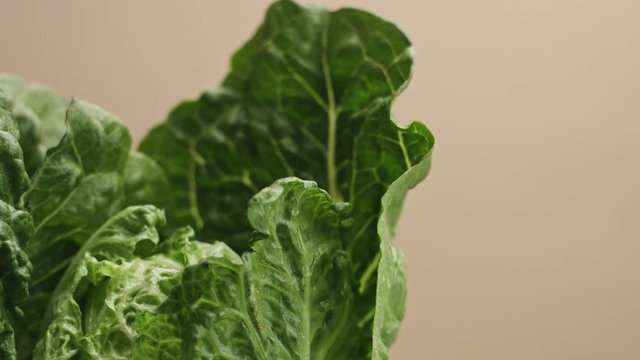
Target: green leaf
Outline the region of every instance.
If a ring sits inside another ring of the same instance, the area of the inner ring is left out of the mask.
[[[6,306],[16,307],[20,301],[27,297],[28,293],[28,286],[31,270],[31,264],[27,255],[24,249],[33,232],[33,224],[31,218],[28,213],[16,209],[4,202],[0,201],[0,281],[4,295],[0,301]]]
[[[147,156],[139,152],[133,152],[128,159],[124,169],[125,189],[124,202],[125,206],[143,204],[149,204],[161,208],[165,208],[171,203],[172,195],[170,184],[168,179],[161,167],[157,163]]]
[[[24,195],[25,206],[34,217],[37,231],[42,232],[57,226],[67,226],[71,229],[86,226],[86,222],[102,217],[108,212],[110,199],[120,191],[122,186],[114,186],[118,181],[118,174],[123,172],[128,156],[131,140],[127,129],[114,117],[98,107],[75,99],[69,107],[67,115],[68,132],[60,144],[52,150],[33,179],[33,187]],[[42,245],[37,242],[34,246]]]
[[[116,118],[95,106],[75,99],[68,108],[66,121],[69,130],[58,146],[50,150],[47,156],[33,178],[31,187],[23,196],[24,208],[32,215],[35,226],[35,233],[27,248],[31,260],[34,266],[30,297],[23,304],[28,325],[28,333],[33,339],[40,331],[41,315],[49,300],[51,293],[74,255],[90,235],[105,221],[122,208],[124,190],[122,176],[127,159],[131,140],[128,131]]]
[[[140,147],[140,151],[154,160],[164,171],[170,183],[173,201],[166,209],[169,222],[168,230],[188,225],[198,229],[202,228],[204,224],[198,206],[199,200],[195,191],[197,179],[196,166],[192,159],[192,155],[184,145],[175,139],[165,124],[151,130]],[[222,212],[218,212],[218,216],[225,217],[229,210]],[[234,193],[229,193],[227,197],[232,198]]]
[[[16,351],[15,342],[14,330],[10,319],[3,306],[0,303],[0,358],[8,360],[15,360],[17,355]]]
[[[41,265],[40,259],[57,252],[56,248],[74,245],[77,249],[91,232],[119,209],[112,200],[121,197],[123,189],[121,176],[127,159],[131,140],[127,130],[116,118],[95,106],[75,99],[69,107],[67,114],[68,132],[59,145],[52,149],[32,180],[32,185],[23,198],[25,207],[33,216],[36,229],[34,240],[29,244],[29,254]]]
[[[397,337],[405,311],[405,305],[407,293],[404,256],[391,244],[395,233],[395,229],[400,216],[404,199],[408,190],[414,187],[427,176],[431,166],[431,159],[427,158],[405,173],[392,184],[382,199],[382,212],[377,229],[381,239],[380,251],[381,256],[378,268],[376,302],[373,330],[373,343],[372,360],[388,360],[388,350]]]
[[[33,225],[29,214],[15,209],[4,201],[0,201],[0,359],[15,359],[17,354],[14,336],[14,330],[22,318],[21,302],[29,295],[28,285],[30,278],[32,267],[24,248],[33,231]]]
[[[23,153],[18,141],[19,132],[11,113],[1,105],[4,93],[0,92],[0,201],[16,206],[19,202],[20,198],[29,185],[29,178],[26,172],[23,159]]]
[[[74,258],[52,297],[52,301],[48,310],[47,329],[35,352],[35,359],[132,359],[133,342],[140,336],[134,324],[146,313],[154,313],[178,282],[185,266],[196,264],[205,257],[216,256],[230,250],[223,244],[207,244],[188,241],[193,232],[189,229],[182,229],[164,243],[159,253],[155,245],[159,242],[158,227],[165,223],[163,212],[152,206],[137,206],[127,208],[111,219],[92,235]]]
[[[394,224],[384,231],[379,230],[383,216],[382,199],[394,182],[411,169],[429,162],[434,140],[430,132],[418,122],[402,128],[393,122],[390,113],[392,102],[407,85],[413,70],[413,52],[410,42],[396,26],[369,13],[352,9],[344,9],[332,12],[316,7],[303,7],[288,1],[279,1],[270,8],[265,20],[251,40],[233,56],[231,73],[220,88],[206,91],[199,99],[182,103],[173,110],[166,123],[152,131],[139,148],[156,160],[169,175],[176,197],[170,218],[175,227],[186,224],[194,226],[204,241],[223,240],[239,251],[246,249],[251,228],[246,220],[246,202],[256,192],[281,177],[295,176],[316,181],[337,200],[349,202],[352,207],[351,224],[342,230],[346,248],[352,259],[357,285],[358,321],[352,332],[363,346],[354,356],[370,356],[373,342],[386,343],[395,336],[395,326],[383,325],[388,321],[380,318],[377,326],[393,334],[380,339],[380,332],[372,329],[374,318],[382,316],[376,309],[376,295],[385,296],[377,284],[379,277],[397,275],[398,289],[405,289],[402,261],[388,262],[392,236]],[[403,199],[409,184],[401,183],[395,191]],[[397,314],[400,318],[404,308],[404,296],[398,296]],[[380,259],[384,259],[384,275],[377,274]],[[402,202],[400,198],[392,210],[399,213]]]
[[[165,299],[161,289],[166,279],[174,276],[182,265],[170,259],[153,257],[146,259],[137,258],[139,254],[151,253],[160,240],[156,227],[165,224],[164,212],[152,206],[133,206],[125,209],[113,217],[89,237],[73,258],[67,270],[53,293],[44,323],[48,325],[44,336],[38,344],[35,353],[35,359],[69,359],[82,351],[85,358],[125,359],[129,357],[120,353],[125,342],[130,340],[130,322],[135,314],[159,304]]]
[[[10,360],[15,359],[17,354],[16,350],[15,331],[16,321],[21,319],[22,312],[18,304],[28,296],[28,287],[32,266],[24,249],[33,231],[33,223],[28,213],[16,209],[15,207],[29,182],[22,160],[22,151],[15,137],[15,125],[10,113],[4,109],[0,103],[0,358]]]
[[[68,107],[65,99],[46,88],[25,83],[17,77],[0,76],[0,358],[29,358],[34,342],[44,334],[35,353],[38,359],[222,358],[229,359],[386,359],[405,311],[406,287],[404,258],[391,244],[406,193],[429,172],[433,135],[419,122],[401,128],[391,120],[391,104],[411,78],[413,53],[408,39],[393,24],[360,10],[344,9],[333,12],[279,0],[269,10],[265,20],[252,39],[233,56],[231,71],[220,87],[205,91],[199,99],[182,103],[141,143],[141,153],[129,154],[130,135],[115,117],[92,105],[74,99]],[[163,213],[154,206],[125,206],[147,203],[167,208],[171,224],[162,233],[174,235],[160,245],[157,227],[164,223]],[[206,243],[188,240],[195,233],[184,225],[191,225]],[[292,176],[316,181],[326,191]],[[35,266],[33,280],[29,283],[31,267],[27,253]]]
[[[24,209],[33,215],[35,222],[35,234],[27,246],[35,267],[30,296],[25,299],[28,278],[21,283],[25,291],[14,291],[13,298],[24,310],[24,317],[15,331],[20,339],[20,358],[27,358],[40,331],[42,314],[56,285],[75,254],[89,235],[108,218],[126,206],[147,203],[165,206],[170,198],[168,183],[162,170],[152,160],[141,154],[129,155],[130,139],[128,131],[115,117],[90,104],[74,100],[69,106],[67,100],[42,85],[30,85],[15,76],[0,74],[0,193],[0,200]],[[0,256],[7,261],[16,254],[30,266],[22,248],[28,244],[22,238],[20,246],[8,247],[15,242],[3,238]],[[31,187],[22,155],[26,160],[26,168],[33,176],[33,183]],[[3,318],[17,318],[7,310]]]
[[[4,91],[9,103],[8,110],[12,111],[17,122],[21,134],[19,138],[23,150],[27,171],[32,175],[43,161],[47,150],[57,145],[66,131],[65,120],[65,112],[69,103],[67,99],[45,86],[36,84],[28,84],[18,77],[6,74],[0,74],[0,90]]]
[[[1,87],[0,89],[0,131],[4,131],[9,133],[14,139],[14,141],[18,141],[20,134],[17,123],[15,121],[11,112],[11,103],[7,95]]]
[[[158,314],[148,314],[137,319],[135,325],[140,335],[134,350],[134,359],[292,359],[352,359],[349,348],[355,346],[348,332],[350,322],[354,321],[351,264],[343,246],[340,231],[344,206],[335,202],[312,182],[290,178],[280,180],[257,194],[251,201],[248,212],[250,224],[263,237],[253,243],[252,250],[241,257],[229,251],[222,252],[186,269],[180,282],[162,306]]]

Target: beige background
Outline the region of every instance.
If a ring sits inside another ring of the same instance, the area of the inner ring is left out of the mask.
[[[331,7],[347,5],[367,8],[397,22],[414,41],[418,59],[414,81],[398,101],[394,110],[399,120],[423,119],[437,135],[435,161],[431,177],[411,194],[398,234],[398,243],[409,259],[410,292],[408,316],[393,352],[393,359],[474,360],[640,360],[640,23],[640,5],[637,1],[541,0],[535,1],[317,0]],[[180,99],[196,96],[203,87],[218,82],[226,71],[229,54],[251,35],[269,1],[50,1],[0,0],[0,71],[13,72],[99,104],[122,117],[138,139]]]

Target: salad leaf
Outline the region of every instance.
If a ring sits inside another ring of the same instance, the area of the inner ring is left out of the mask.
[[[394,169],[401,173],[428,153],[432,139],[424,127],[398,128],[390,119],[388,110],[391,101],[405,86],[412,71],[412,52],[409,41],[394,25],[365,12],[347,9],[331,13],[319,8],[307,8],[282,0],[271,7],[263,24],[251,40],[234,56],[232,70],[221,88],[206,91],[199,100],[183,102],[172,112],[166,123],[155,129],[142,142],[140,149],[151,156],[167,171],[178,195],[170,221],[183,221],[202,231],[204,238],[213,239],[219,234],[231,234],[246,241],[250,228],[246,219],[246,201],[261,188],[282,177],[294,175],[316,181],[337,199],[352,201],[361,195],[378,203],[368,215],[376,217],[381,195],[375,196],[394,180]],[[367,171],[379,178],[380,185],[367,183],[363,194],[357,194],[358,176]],[[367,138],[367,142],[359,153],[355,148],[356,138]],[[240,249],[247,245],[238,240],[234,246]],[[380,165],[366,161],[383,158]]]
[[[140,153],[129,154],[131,141],[128,130],[114,116],[95,106],[75,99],[69,102],[46,87],[39,85],[29,85],[19,78],[11,75],[0,75],[0,172],[0,200],[6,202],[25,219],[28,215],[32,235],[21,237],[19,246],[10,248],[29,269],[34,264],[33,278],[28,282],[30,293],[11,295],[20,305],[19,317],[6,311],[2,311],[3,327],[9,317],[21,319],[10,328],[18,337],[18,352],[21,359],[29,358],[32,348],[41,331],[42,317],[53,291],[65,270],[90,234],[110,217],[127,206],[141,204],[167,205],[171,198],[168,181],[161,168],[151,159]],[[3,253],[3,258],[9,259],[11,255]],[[14,244],[7,239],[2,244]],[[28,277],[23,283],[26,289]]]
[[[31,218],[28,213],[15,209],[4,201],[0,201],[0,325],[1,331],[0,354],[2,359],[14,359],[16,355],[15,342],[13,335],[17,320],[22,320],[22,311],[20,304],[29,294],[28,284],[31,276],[32,266],[24,248],[33,231],[33,226]]]
[[[180,265],[172,260],[155,258],[143,259],[136,257],[136,252],[143,253],[154,247],[160,241],[156,227],[165,221],[163,212],[152,206],[128,207],[113,217],[85,241],[83,246],[74,257],[52,296],[52,300],[45,323],[49,323],[43,339],[39,342],[35,352],[35,359],[70,359],[84,349],[83,356],[96,359],[103,358],[128,358],[118,352],[123,348],[122,342],[131,336],[129,322],[135,312],[162,302],[163,298],[160,288],[165,279],[175,275]]]
[[[264,237],[252,244],[252,250],[241,257],[231,252],[222,253],[185,269],[181,280],[162,306],[158,314],[149,314],[137,319],[135,324],[141,335],[135,346],[134,359],[162,358],[179,359],[349,359],[349,346],[353,346],[348,333],[348,323],[353,320],[353,296],[351,284],[351,263],[344,249],[340,231],[345,204],[336,204],[327,193],[317,187],[315,183],[294,178],[280,179],[273,185],[260,191],[250,202],[248,213],[250,223]]]
[[[16,138],[18,131],[10,112],[5,108],[7,101],[0,101],[0,358],[11,360],[16,358],[15,324],[17,320],[21,318],[22,313],[19,304],[28,294],[28,283],[30,278],[32,267],[24,248],[33,231],[33,224],[29,214],[15,208],[19,201],[20,197],[29,185],[29,180],[24,167],[21,149]],[[0,100],[5,95],[0,92]]]
[[[94,106],[75,99],[69,106],[66,119],[68,131],[60,144],[51,150],[32,179],[32,185],[23,196],[24,208],[33,216],[35,232],[27,248],[30,259],[35,264],[30,296],[24,304],[28,325],[28,330],[34,338],[40,331],[42,314],[57,283],[74,255],[89,235],[114,213],[118,211],[123,191],[121,175],[128,157],[130,138],[126,128],[113,116]]]
[[[431,167],[431,162],[428,158],[414,166],[392,183],[382,199],[382,211],[377,230],[381,240],[381,254],[378,268],[376,302],[374,317],[372,359],[379,360],[387,359],[389,347],[393,344],[398,334],[404,316],[407,291],[406,282],[404,257],[392,244],[396,226],[400,217],[403,202],[408,190],[414,187],[426,177]]]
[[[17,205],[22,194],[29,185],[29,178],[25,170],[22,149],[18,142],[19,131],[11,113],[5,108],[2,100],[4,95],[0,90],[0,192],[0,201],[1,201],[13,206]]]
[[[73,99],[66,113],[67,132],[58,146],[51,149],[33,177],[31,186],[22,198],[24,208],[32,215],[35,225],[35,232],[27,248],[30,259],[35,266],[29,298],[23,303],[26,319],[25,339],[24,352],[28,353],[41,332],[42,314],[51,300],[52,293],[65,271],[91,234],[108,219],[128,205],[143,204],[164,204],[162,199],[168,196],[166,177],[158,166],[150,159],[140,154],[129,154],[131,141],[128,130],[117,118],[97,106]]]
[[[413,167],[428,168],[434,136],[421,124],[414,123],[405,128],[397,126],[390,118],[391,103],[407,84],[413,68],[411,43],[396,26],[369,13],[352,9],[344,9],[333,12],[314,7],[303,7],[289,1],[279,1],[270,8],[265,20],[251,40],[233,56],[231,71],[220,88],[205,91],[199,99],[183,102],[174,109],[165,123],[152,131],[139,148],[156,160],[167,172],[177,195],[169,217],[174,226],[193,225],[204,240],[216,239],[223,240],[239,251],[246,249],[251,229],[246,219],[246,201],[261,188],[282,177],[291,176],[314,180],[337,200],[350,202],[352,209],[351,225],[342,230],[358,283],[359,322],[354,334],[364,336],[357,357],[372,352],[372,341],[383,345],[395,337],[395,326],[386,324],[391,318],[376,310],[376,295],[386,292],[377,285],[379,280],[395,282],[394,288],[405,289],[402,261],[388,261],[388,252],[398,253],[390,247],[395,223],[383,225],[382,200],[392,184]],[[417,182],[399,181],[396,186],[397,199],[388,211],[399,214],[405,192]],[[399,296],[396,305],[404,309],[404,296]],[[388,332],[384,340],[370,338]],[[370,330],[377,316],[378,331]],[[404,310],[396,310],[396,315],[400,318]],[[384,256],[383,268],[377,267]],[[417,172],[422,178],[427,172]]]
[[[46,333],[35,349],[35,359],[69,359],[76,358],[99,359],[132,359],[133,342],[140,336],[134,324],[141,315],[154,312],[166,299],[172,288],[176,285],[185,266],[211,256],[217,256],[229,250],[223,243],[209,244],[189,241],[194,232],[188,228],[178,231],[158,249],[154,246],[159,242],[158,227],[164,224],[164,213],[153,206],[134,206],[127,208],[108,221],[88,239],[82,249],[77,253],[53,295]]]
[[[127,161],[131,139],[127,130],[116,118],[95,106],[75,99],[70,105],[67,113],[68,133],[60,144],[51,151],[33,179],[33,185],[24,196],[25,206],[32,215],[36,223],[36,238],[30,246],[30,253],[36,257],[45,251],[42,247],[54,245],[56,241],[38,241],[42,239],[51,239],[59,227],[66,227],[69,234],[63,240],[84,237],[83,230],[95,227],[103,222],[113,210],[111,208],[112,199],[117,198],[122,191],[121,176]]]
[[[124,206],[144,204],[152,204],[160,208],[164,208],[171,203],[172,195],[170,183],[166,175],[160,166],[154,161],[143,153],[138,152],[134,152],[130,154],[125,166],[123,175],[124,179]]]
[[[19,127],[20,133],[19,140],[24,153],[26,168],[29,174],[33,174],[43,160],[47,150],[57,145],[65,133],[66,129],[64,118],[68,102],[63,96],[59,95],[46,86],[35,84],[28,84],[16,76],[5,74],[0,74],[0,90],[4,91],[10,104],[8,110],[13,112]]]
[[[16,358],[16,354],[15,341],[14,331],[10,320],[3,306],[0,309],[0,355],[3,359],[12,360]]]
[[[70,101],[43,86],[29,84],[14,76],[0,74],[0,359],[95,359],[386,359],[405,313],[406,287],[404,258],[392,242],[406,193],[428,175],[434,138],[420,122],[400,128],[391,117],[392,102],[407,85],[413,71],[413,52],[409,40],[394,24],[355,8],[330,11],[285,0],[274,2],[256,33],[233,57],[230,72],[219,87],[205,90],[199,98],[182,102],[170,114],[166,122],[153,129],[140,145],[140,152],[130,152],[131,135],[116,117],[96,106],[74,99]]]

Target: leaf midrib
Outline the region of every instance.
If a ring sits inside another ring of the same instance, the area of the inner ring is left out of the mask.
[[[342,201],[342,196],[338,189],[337,183],[336,162],[336,143],[338,110],[336,106],[335,95],[331,75],[327,52],[328,44],[328,31],[330,24],[330,14],[327,14],[327,22],[324,28],[323,39],[322,60],[321,58],[323,75],[325,82],[328,101],[327,106],[327,113],[328,129],[326,158],[328,191],[335,201]]]

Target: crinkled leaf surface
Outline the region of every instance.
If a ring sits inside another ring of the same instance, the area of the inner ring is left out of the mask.
[[[0,88],[0,131],[4,131],[9,133],[13,137],[16,142],[20,137],[20,133],[16,122],[11,111],[11,103],[7,93],[6,93],[4,89]]]
[[[34,234],[28,243],[21,239],[20,250],[25,246],[34,268],[29,297],[20,301],[24,314],[21,328],[16,330],[20,339],[19,348],[20,358],[27,358],[40,331],[42,314],[56,285],[72,258],[91,234],[110,217],[128,205],[149,203],[165,206],[169,198],[168,183],[162,169],[146,156],[137,153],[129,155],[131,139],[128,131],[114,116],[91,104],[75,100],[67,107],[67,102],[45,87],[27,84],[15,77],[0,75],[0,183],[0,199],[14,207],[33,216]],[[26,155],[30,154],[33,175],[30,183],[23,159],[23,150]]]
[[[70,359],[74,357],[100,359],[125,359],[127,355],[118,353],[132,337],[130,326],[131,318],[137,312],[161,303],[163,299],[160,289],[165,278],[174,276],[180,267],[177,262],[164,258],[141,259],[135,255],[148,252],[160,241],[156,227],[165,223],[164,212],[152,206],[133,206],[125,209],[110,219],[85,241],[83,246],[72,259],[70,265],[55,290],[44,323],[48,325],[43,338],[38,344],[35,353],[35,359]]]
[[[28,284],[32,267],[24,248],[33,230],[31,219],[27,213],[15,209],[3,201],[0,201],[0,359],[15,360],[17,355],[16,347],[15,330],[23,320],[20,304],[28,294]]]
[[[190,224],[196,227],[204,240],[221,239],[240,250],[245,249],[251,228],[246,220],[246,201],[261,188],[282,177],[291,176],[314,180],[337,200],[348,201],[352,206],[352,223],[341,232],[352,260],[357,284],[358,321],[352,336],[362,336],[363,347],[355,356],[386,356],[386,347],[372,353],[372,342],[383,344],[394,338],[397,326],[384,324],[392,317],[379,318],[376,325],[390,334],[384,340],[371,338],[372,334],[380,336],[381,331],[370,331],[374,318],[382,315],[375,310],[376,294],[382,295],[386,292],[377,288],[378,279],[397,283],[392,287],[405,291],[402,261],[383,261],[383,268],[378,268],[379,261],[390,254],[392,236],[395,224],[381,224],[382,199],[392,184],[414,166],[427,167],[434,138],[422,124],[415,123],[405,128],[398,127],[391,119],[390,108],[393,100],[407,84],[412,72],[413,53],[409,41],[395,25],[363,11],[347,9],[330,12],[316,7],[303,7],[288,1],[279,1],[271,7],[264,22],[250,41],[234,55],[230,73],[220,88],[207,91],[197,100],[184,102],[174,109],[166,123],[153,130],[139,148],[156,160],[167,172],[177,195],[169,217],[179,225]],[[406,191],[418,181],[400,181],[396,187],[398,198],[388,210],[398,214]],[[404,309],[403,291],[392,306]]]
[[[127,159],[130,145],[130,138],[127,130],[118,120],[98,107],[78,100],[73,100],[67,112],[67,133],[59,145],[51,150],[32,179],[32,187],[23,195],[24,207],[34,218],[35,233],[27,248],[29,256],[34,266],[30,296],[24,304],[30,334],[34,336],[39,333],[41,315],[49,299],[50,294],[74,255],[94,230],[121,208],[123,189],[122,173]]]
[[[391,244],[406,191],[427,176],[434,137],[418,122],[402,129],[390,119],[391,102],[408,83],[412,69],[412,52],[408,40],[394,25],[368,13],[348,8],[333,12],[280,0],[272,6],[257,33],[233,58],[231,71],[221,87],[206,91],[199,99],[179,104],[166,123],[153,130],[141,145],[142,154],[129,155],[129,134],[113,116],[92,105],[73,100],[66,113],[67,101],[44,87],[29,85],[14,77],[0,76],[0,148],[2,152],[0,190],[4,215],[0,222],[3,267],[0,294],[0,358],[15,358],[14,331],[23,343],[19,356],[28,358],[33,340],[38,336],[47,303],[51,304],[45,318],[46,334],[36,353],[42,359],[97,358],[360,359],[386,359],[404,313],[406,290],[403,257]],[[161,218],[153,207],[122,208],[139,203],[166,205],[173,229],[192,224],[204,241],[222,240],[239,250],[249,249],[248,241],[256,229],[264,237],[251,246],[252,250],[240,257],[222,243],[208,244],[188,241],[189,231],[181,229],[152,256],[158,237],[153,219]],[[259,193],[247,211],[247,200],[275,180],[289,175],[317,181],[332,197],[308,183],[287,179]],[[29,263],[23,249],[29,237],[28,251],[36,267],[26,302]],[[29,183],[26,173],[33,175],[31,188],[23,194]],[[16,327],[16,319],[29,328]]]
[[[12,360],[16,359],[15,334],[11,321],[10,317],[6,312],[3,306],[0,306],[0,355],[3,359]]]
[[[69,101],[45,86],[36,84],[28,84],[16,76],[5,74],[0,74],[0,90],[4,91],[10,103],[9,110],[13,112],[20,130],[20,136],[19,140],[23,150],[27,171],[32,175],[43,160],[47,150],[57,145],[65,133],[66,129],[65,122],[65,114]]]
[[[24,248],[33,231],[33,224],[31,218],[28,213],[16,209],[4,202],[0,200],[0,281],[2,292],[0,296],[0,303],[7,307],[17,307],[22,300],[27,297],[29,292],[28,283],[30,278],[31,268],[31,264]]]
[[[10,105],[4,92],[0,88],[0,201],[1,201],[13,206],[17,206],[23,193],[30,184],[25,168],[22,149],[18,141],[19,133],[16,123],[8,107]]]
[[[241,257],[229,251],[212,256],[205,261],[187,268],[180,282],[160,309],[159,314],[148,314],[136,319],[135,326],[141,335],[135,345],[134,358],[139,359],[291,359],[353,359],[350,348],[357,344],[350,337],[348,324],[354,320],[351,265],[340,234],[345,204],[336,204],[327,193],[319,189],[315,183],[294,178],[280,180],[257,194],[251,201],[248,211],[249,223],[264,237],[252,244],[252,250]]]
[[[15,337],[15,331],[16,321],[21,319],[22,313],[19,304],[28,294],[28,286],[31,270],[31,264],[24,249],[33,231],[33,226],[31,218],[28,213],[16,209],[21,195],[29,185],[29,180],[24,167],[21,149],[16,138],[17,131],[11,115],[4,107],[5,103],[0,103],[0,358],[10,360],[15,359],[17,355]]]
[[[205,257],[218,256],[229,249],[223,243],[209,244],[188,241],[193,232],[189,229],[181,229],[170,239],[163,243],[162,252],[156,253],[155,246],[159,240],[157,228],[164,223],[164,214],[153,206],[135,206],[127,208],[107,222],[89,239],[78,253],[55,291],[49,310],[50,319],[44,337],[35,350],[35,359],[132,359],[133,341],[139,336],[134,324],[137,318],[146,313],[153,313],[165,300],[170,292],[176,285],[185,266],[197,263]],[[172,342],[177,339],[164,339]]]

